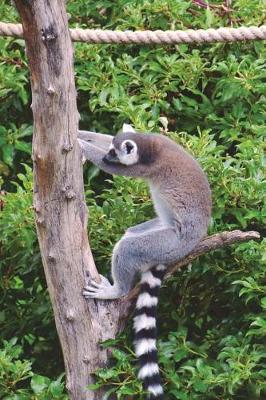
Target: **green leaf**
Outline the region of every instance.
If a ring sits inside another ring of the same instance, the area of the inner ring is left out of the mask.
[[[59,396],[63,393],[64,387],[62,383],[61,384],[60,380],[56,380],[56,381],[51,382],[51,385],[50,383],[49,389],[52,395],[55,396]]]
[[[39,375],[34,375],[31,380],[31,387],[33,391],[35,394],[39,394],[43,392],[48,388],[49,384],[49,379],[46,377]]]

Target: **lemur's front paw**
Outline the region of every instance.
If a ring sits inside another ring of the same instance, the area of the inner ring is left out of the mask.
[[[85,288],[84,286],[83,294],[86,299],[91,299],[95,298],[100,299],[106,299],[113,298],[113,287],[108,280],[108,279],[101,275],[100,274],[101,280],[100,284],[89,278],[87,280]]]

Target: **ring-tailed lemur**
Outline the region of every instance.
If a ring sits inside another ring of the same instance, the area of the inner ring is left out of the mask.
[[[114,137],[97,133],[84,131],[79,131],[79,141],[85,157],[107,173],[142,178],[148,182],[157,217],[151,220],[128,229],[123,237],[114,247],[112,259],[112,268],[113,286],[104,276],[99,284],[92,280],[88,281],[84,291],[85,299],[114,299],[126,295],[134,285],[136,274],[141,272],[141,286],[136,305],[136,314],[134,319],[135,339],[135,350],[140,362],[139,378],[143,380],[144,387],[149,394],[149,398],[158,400],[163,398],[163,390],[160,380],[156,346],[156,309],[158,301],[158,292],[167,266],[186,256],[206,234],[211,212],[211,194],[209,185],[206,177],[198,163],[181,147],[169,139],[161,135],[136,133],[130,127],[128,132],[119,134]]]

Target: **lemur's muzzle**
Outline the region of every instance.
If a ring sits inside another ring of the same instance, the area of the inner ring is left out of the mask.
[[[117,155],[113,149],[109,151],[103,158],[103,163],[104,161],[107,165],[108,164],[120,163],[120,161]]]

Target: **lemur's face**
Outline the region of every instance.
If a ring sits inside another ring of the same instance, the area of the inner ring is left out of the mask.
[[[119,163],[128,166],[136,164],[139,160],[138,147],[135,141],[128,139],[127,139],[119,143],[114,143],[114,139],[109,149],[108,153],[104,156],[103,161],[108,164]]]

